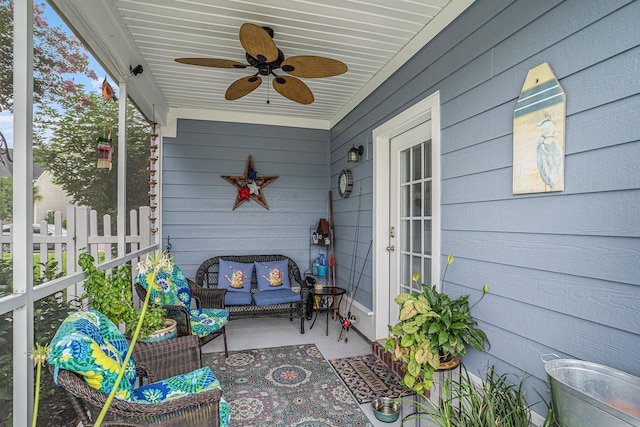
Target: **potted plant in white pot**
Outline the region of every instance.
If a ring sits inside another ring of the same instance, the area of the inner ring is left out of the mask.
[[[385,350],[392,352],[392,360],[402,360],[402,367],[405,373],[402,382],[404,386],[423,395],[432,388],[434,371],[443,368],[443,363],[447,363],[447,368],[455,366],[459,361],[459,356],[466,354],[466,344],[482,352],[488,342],[486,334],[476,327],[476,320],[470,315],[469,295],[464,295],[452,300],[445,292],[438,292],[435,285],[422,284],[422,293],[401,293],[394,300],[400,306],[399,323],[389,328],[391,336],[385,341]],[[483,288],[483,294],[478,303],[488,291],[486,283]],[[449,254],[447,268],[453,261],[453,256]],[[419,275],[414,275],[413,280],[419,282]]]

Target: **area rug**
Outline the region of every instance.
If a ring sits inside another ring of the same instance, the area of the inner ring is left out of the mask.
[[[220,381],[223,392],[230,405],[231,411],[230,426],[238,427],[249,426],[343,427],[352,426],[368,426],[372,425],[336,372],[314,344],[290,346],[231,352],[226,359],[223,353],[202,354],[203,363],[210,366]]]
[[[383,397],[396,398],[400,396],[406,396],[410,394],[406,388],[400,385],[400,377],[386,367],[382,361],[372,355],[365,355],[360,356],[329,360],[331,364],[339,375],[343,380],[359,404],[368,403],[377,397]]]

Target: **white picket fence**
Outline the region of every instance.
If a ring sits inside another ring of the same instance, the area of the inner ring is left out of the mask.
[[[54,212],[54,222],[52,228],[45,220],[40,223],[40,234],[33,234],[34,253],[39,253],[41,262],[48,259],[50,253],[58,263],[57,269],[61,272],[64,260],[62,253],[66,253],[66,273],[70,274],[78,270],[77,263],[77,258],[80,253],[87,250],[97,261],[100,252],[104,254],[104,260],[109,262],[113,257],[113,253],[118,243],[118,237],[112,233],[110,215],[102,216],[103,235],[98,235],[99,219],[96,211],[84,206],[68,207],[67,214],[66,228],[62,228],[62,217],[61,212]],[[140,207],[139,211],[132,210],[129,214],[129,232],[126,237],[127,253],[135,251],[153,244],[154,238],[150,231],[150,207]],[[7,254],[12,255],[13,238],[12,231],[5,230],[0,237],[0,258]],[[2,223],[0,220],[0,228],[6,230]]]

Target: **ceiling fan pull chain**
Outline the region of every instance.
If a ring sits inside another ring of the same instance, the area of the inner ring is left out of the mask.
[[[270,104],[270,77],[268,74],[267,79],[267,99],[266,103],[269,104]]]

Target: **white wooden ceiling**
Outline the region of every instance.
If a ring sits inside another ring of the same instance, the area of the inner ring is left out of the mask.
[[[167,116],[185,116],[240,121],[264,121],[310,127],[329,128],[342,118],[425,44],[469,6],[473,0],[285,0],[256,1],[248,0],[50,0],[51,4],[89,47],[100,62],[114,78],[125,77],[130,95],[143,111],[148,114],[150,105],[162,119]],[[280,96],[265,78],[258,89],[237,101],[226,101],[223,97],[228,86],[237,79],[253,74],[255,69],[220,69],[179,64],[173,60],[180,57],[207,57],[228,59],[246,63],[245,53],[238,39],[239,28],[245,21],[274,29],[274,41],[287,57],[298,55],[316,55],[340,60],[349,66],[347,73],[335,77],[316,79],[303,79],[315,95],[315,102],[309,105],[301,105]],[[134,77],[128,75],[128,67],[143,64],[144,74]]]

